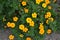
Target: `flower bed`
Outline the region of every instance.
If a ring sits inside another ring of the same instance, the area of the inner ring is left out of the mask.
[[[6,29],[7,29],[7,28],[11,30],[12,32],[12,33],[9,37],[10,40],[14,40],[12,39],[17,38],[17,40],[43,40],[46,34],[50,35],[51,33],[56,31],[57,29],[56,15],[57,15],[53,9],[54,9],[56,0],[51,1],[53,0],[10,0],[12,1],[8,0],[3,0],[5,1],[0,1],[1,3],[0,18],[1,23],[0,21],[1,24],[0,25],[4,27],[0,27]]]

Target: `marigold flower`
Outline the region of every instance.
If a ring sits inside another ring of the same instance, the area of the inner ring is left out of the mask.
[[[45,18],[47,18],[51,17],[51,12],[47,12],[45,16]]]
[[[25,35],[21,34],[18,36],[22,37]]]
[[[44,27],[42,23],[40,23],[39,29],[44,29]]]
[[[34,27],[34,21],[32,21],[29,23],[29,27],[30,26]]]
[[[50,2],[49,0],[45,0],[45,2],[47,5],[51,3]]]
[[[49,34],[51,34],[52,30],[50,29],[48,29],[47,32]]]
[[[24,8],[24,12],[27,13],[28,13],[28,9]]]
[[[39,34],[43,35],[44,33],[44,29],[41,29],[39,32]]]
[[[43,8],[46,8],[47,6],[46,2],[45,4],[44,2],[42,5]]]
[[[49,15],[45,15],[45,18],[49,18]]]
[[[18,21],[18,17],[13,17],[13,21],[16,21],[14,22]]]
[[[36,0],[36,4],[40,4],[43,0]]]
[[[26,6],[26,1],[22,1],[22,5],[25,6]]]
[[[37,13],[35,12],[33,13],[32,14],[32,18],[36,18],[37,17]]]
[[[11,23],[10,26],[12,28],[16,27],[15,26],[15,23]]]
[[[25,27],[22,23],[20,26],[19,24],[19,29],[22,30],[24,30],[24,26]]]
[[[33,40],[29,37],[27,37],[26,40]]]
[[[53,22],[55,20],[51,17],[47,19],[50,21]]]
[[[29,23],[33,20],[32,19],[28,17],[27,19],[26,17],[26,22]]]
[[[48,9],[52,9],[52,7],[50,6],[48,6]]]
[[[29,29],[25,27],[23,30],[23,32],[27,32],[28,30]]]
[[[9,39],[12,40],[14,39],[14,35],[9,35]]]
[[[7,26],[10,27],[11,25],[10,21],[9,23],[8,21]]]
[[[46,20],[47,25],[48,23],[48,21],[50,20]]]
[[[53,22],[55,20],[51,17],[46,20],[47,25],[49,22],[49,21]]]

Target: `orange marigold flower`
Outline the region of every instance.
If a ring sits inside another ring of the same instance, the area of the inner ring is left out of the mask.
[[[52,30],[50,29],[48,29],[47,32],[49,34],[51,34]]]
[[[32,14],[32,18],[36,18],[37,17],[37,13],[35,12],[33,13]]]
[[[45,0],[45,2],[47,5],[51,3],[50,2],[49,0]]]
[[[36,4],[40,4],[43,0],[36,0]]]
[[[41,23],[40,22],[39,29],[44,29],[44,25]]]
[[[27,37],[26,40],[33,40],[29,37]]]
[[[26,6],[26,1],[22,1],[22,5],[25,6]]]
[[[23,32],[27,32],[28,30],[29,29],[25,27],[23,30]]]
[[[10,21],[9,23],[8,21],[7,26],[10,27],[11,25]]]
[[[34,27],[34,23],[35,25],[34,21],[32,21],[29,23],[29,27],[30,26]]]
[[[11,23],[10,26],[12,28],[16,27],[15,26],[15,23]]]
[[[14,35],[9,35],[9,39],[12,40],[14,39]]]
[[[13,17],[13,21],[18,21],[18,17]]]
[[[28,9],[26,8],[24,8],[24,12],[27,13],[28,13]]]
[[[43,35],[44,33],[44,29],[41,29],[39,32],[39,34]]]

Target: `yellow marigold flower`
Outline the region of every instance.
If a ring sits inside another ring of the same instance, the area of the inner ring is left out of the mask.
[[[28,30],[29,29],[25,27],[23,30],[23,32],[27,32]]]
[[[18,21],[18,17],[13,17],[13,21]]]
[[[37,17],[37,13],[35,12],[33,13],[32,14],[32,18],[36,18]]]
[[[48,13],[46,14],[51,16],[51,12],[46,12]]]
[[[49,18],[49,15],[45,15],[45,18]]]
[[[39,34],[43,35],[44,33],[44,29],[41,29],[39,32]]]
[[[47,32],[49,34],[51,34],[52,30],[50,29],[48,29]]]
[[[10,27],[11,25],[10,21],[9,23],[8,21],[7,26]]]
[[[50,20],[46,20],[47,25],[48,23],[48,21]]]
[[[16,27],[15,26],[15,23],[11,23],[10,26],[12,28]]]
[[[42,23],[40,23],[39,29],[44,29],[44,27]]]
[[[22,30],[24,30],[24,26],[25,27],[22,23],[20,26],[19,24],[19,29]]]
[[[27,37],[26,40],[33,40],[29,37]]]
[[[18,21],[18,17],[13,17],[13,21]]]
[[[50,2],[49,0],[45,0],[45,2],[47,5],[51,3]]]
[[[52,17],[50,19],[49,17],[46,21],[47,25],[49,22],[49,21],[53,22],[54,20]]]
[[[26,6],[26,1],[22,1],[22,5],[25,6]]]
[[[24,8],[24,12],[27,13],[28,13],[28,9]]]
[[[40,4],[43,0],[36,0],[36,4]]]
[[[27,19],[26,17],[26,22],[29,23],[33,20],[32,19],[28,17]]]
[[[45,16],[45,18],[47,18],[51,17],[51,12],[47,12]]]
[[[15,39],[14,38],[14,35],[10,35],[9,38],[11,40]]]
[[[30,26],[34,27],[34,21],[32,21],[29,23],[29,27]]]
[[[18,36],[22,37],[25,35],[21,34]]]
[[[48,9],[52,9],[52,7],[50,6],[48,6]]]
[[[53,22],[54,19],[51,17],[47,19],[51,21]]]
[[[44,2],[42,5],[43,8],[46,8],[47,6],[46,2],[45,4]]]

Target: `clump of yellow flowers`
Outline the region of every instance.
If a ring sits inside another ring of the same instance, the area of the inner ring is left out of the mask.
[[[15,23],[11,22],[13,23],[9,22],[8,21],[7,26],[13,28],[15,27]]]
[[[26,22],[30,24],[28,25],[34,27],[34,21],[30,18],[28,18],[30,17],[26,18]]]
[[[43,23],[40,23],[39,28],[40,32],[39,30],[39,34],[43,35],[44,33],[44,28]]]
[[[45,15],[45,18],[47,18],[51,17],[51,12],[47,12]]]
[[[45,15],[46,20],[47,18],[46,22],[48,25],[49,21],[53,22],[54,19],[51,17],[51,12],[47,12]]]
[[[23,31],[23,32],[27,32],[28,30],[27,26],[26,28],[22,23],[20,26],[19,24],[19,29]]]

